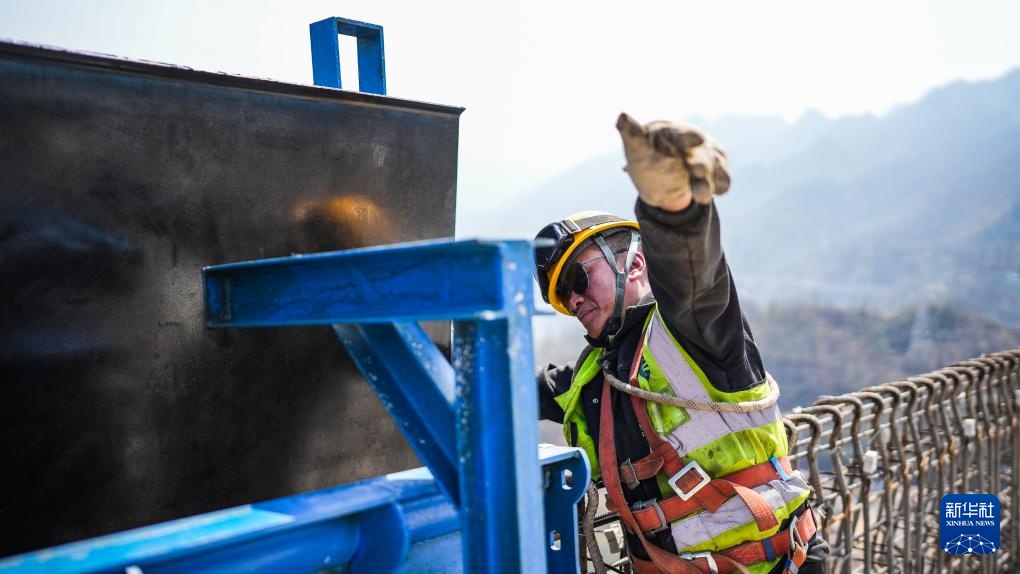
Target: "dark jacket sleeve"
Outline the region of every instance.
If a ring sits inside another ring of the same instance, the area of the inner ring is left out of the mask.
[[[700,366],[707,368],[698,357],[705,357],[717,367],[715,377],[705,369],[713,386],[728,391],[747,389],[764,381],[764,367],[741,311],[730,271],[722,250],[718,215],[713,203],[702,205],[694,203],[682,212],[668,212],[649,206],[638,200],[635,211],[639,221],[651,288],[668,327],[688,349]]]
[[[565,392],[569,388],[573,374],[573,368],[569,365],[557,366],[550,364],[540,370],[537,377],[540,413],[540,418],[562,424],[564,412],[554,397]]]

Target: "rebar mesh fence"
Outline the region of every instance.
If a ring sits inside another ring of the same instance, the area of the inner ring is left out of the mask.
[[[1020,452],[1017,415],[1020,404],[1020,348],[961,362],[934,372],[841,395],[820,397],[814,404],[786,416],[792,460],[811,482],[817,517],[831,548],[829,573],[1011,572],[1018,569],[1013,554],[1020,546],[1020,497],[1015,495],[1013,474]],[[939,539],[940,500],[944,494],[995,493],[1001,502],[1001,549],[990,555],[948,555],[941,550]]]
[[[840,395],[820,397],[813,405],[786,415],[791,460],[813,487],[812,499],[821,530],[831,548],[827,571],[834,574],[977,572],[984,574],[1019,571],[1014,554],[1020,550],[1020,497],[1014,494],[1013,470],[1020,467],[1020,433],[1017,428],[1020,411],[1020,348],[961,362],[933,372]],[[986,555],[948,555],[941,550],[939,541],[940,501],[944,494],[995,493],[1001,504],[1001,538],[999,551]],[[604,556],[616,556],[613,571],[629,572],[621,525],[616,514],[603,511],[595,520],[598,542]]]

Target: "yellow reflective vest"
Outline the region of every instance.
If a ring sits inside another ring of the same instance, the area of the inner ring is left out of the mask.
[[[714,479],[788,454],[788,446],[782,416],[778,406],[747,413],[686,409],[670,405],[644,401],[648,416],[656,432],[675,449],[686,462],[695,461]],[[667,395],[683,397],[699,402],[744,402],[762,399],[771,392],[766,382],[744,391],[726,392],[716,389],[683,347],[668,330],[656,306],[644,323],[637,379],[642,389]],[[764,532],[759,531],[749,510],[739,498],[733,498],[714,513],[698,511],[672,522],[670,528],[679,553],[722,551],[748,541],[761,540],[778,532],[779,526]],[[570,387],[554,399],[564,411],[564,434],[569,444],[582,448],[591,462],[593,478],[601,477],[601,465],[620,461],[599,461],[597,447],[579,403],[581,391],[600,371],[601,347],[588,350],[575,372]],[[779,525],[805,502],[810,489],[798,471],[786,480],[775,480],[754,489],[771,505]],[[676,495],[661,471],[656,478],[663,498]],[[769,572],[783,557],[749,566],[749,572]]]

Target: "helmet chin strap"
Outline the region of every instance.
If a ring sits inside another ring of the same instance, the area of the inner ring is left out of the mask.
[[[639,233],[631,230],[631,239],[625,263],[621,269],[617,265],[615,255],[601,235],[594,236],[593,240],[600,249],[616,276],[614,309],[613,314],[605,323],[596,341],[602,342],[606,345],[612,345],[623,326],[623,310],[626,281],[627,274],[633,262],[640,239]]]

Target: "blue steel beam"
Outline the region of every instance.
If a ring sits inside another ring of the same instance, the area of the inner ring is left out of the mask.
[[[342,343],[390,414],[400,427],[406,438],[421,460],[426,463],[444,491],[457,506],[460,500],[454,412],[454,370],[417,323],[392,323],[394,324],[333,325]]]
[[[339,51],[340,47],[338,34],[357,38],[357,47],[359,82],[359,92],[386,95],[383,30],[381,26],[338,17],[332,17],[310,24],[310,33],[313,69],[313,81],[316,85],[337,88],[342,88]]]
[[[208,327],[305,325],[318,323],[347,324],[335,327],[341,339],[423,460],[430,466],[451,498],[459,503],[464,541],[464,565],[471,572],[523,572],[542,574],[553,551],[542,519],[542,476],[532,449],[537,442],[537,407],[530,324],[532,312],[532,248],[530,242],[423,242],[419,243],[216,266],[205,270]],[[441,356],[412,321],[455,319],[453,358],[456,377],[456,403],[450,408],[449,373]],[[560,535],[560,556],[574,554],[575,539]]]
[[[310,493],[232,508],[6,558],[0,560],[0,574],[69,574],[143,572],[147,574],[236,572],[255,573],[333,571],[356,573],[425,572],[447,573],[463,571],[460,556],[463,544],[458,514],[426,469],[422,468]],[[559,482],[546,480],[546,529],[555,527],[556,520],[574,524],[577,503],[588,480],[588,465],[579,450],[562,447],[542,447],[538,456],[546,476],[561,477],[564,470],[572,470],[575,488],[564,490]],[[559,552],[561,561],[549,563],[551,572],[577,572],[576,547],[564,545]],[[576,540],[576,531],[560,530],[564,543]]]
[[[530,242],[508,242],[501,245],[501,263],[505,272],[501,287],[503,305],[497,317],[471,321],[460,320],[454,324],[454,357],[460,401],[458,408],[457,435],[461,466],[462,518],[466,568],[472,572],[545,572],[547,547],[539,514],[542,504],[541,474],[532,450],[537,441],[537,401],[530,325],[532,304],[532,250]]]
[[[427,242],[280,258],[215,266],[205,269],[206,324],[209,328],[287,326],[346,323],[376,323],[492,318],[501,316],[509,306],[502,286],[508,271],[500,266],[501,244],[496,242],[465,241],[461,242]],[[516,272],[529,276],[528,265]]]
[[[440,565],[408,562],[413,544],[435,544],[455,553],[459,550],[458,514],[424,468],[320,491],[200,515],[61,546],[0,560],[0,573],[122,573],[133,566],[145,573],[264,572],[326,571],[332,569],[354,572],[393,572],[399,569],[444,571],[459,568],[455,558]]]

